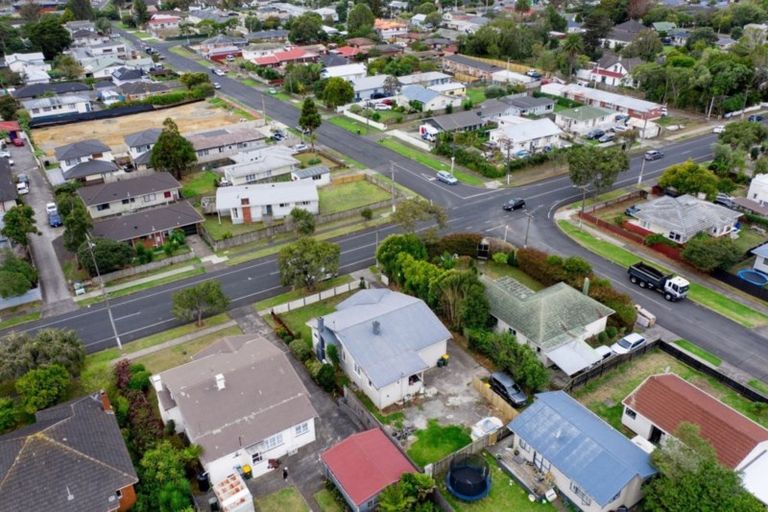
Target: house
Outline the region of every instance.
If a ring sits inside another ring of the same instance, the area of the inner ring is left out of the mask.
[[[490,314],[496,323],[495,328],[496,332],[513,334],[518,342],[529,345],[546,366],[556,365],[566,373],[571,376],[599,361],[602,357],[585,341],[605,331],[607,319],[614,311],[565,283],[558,283],[536,293],[510,277],[494,280],[482,275],[481,280],[485,287],[485,294],[490,305]]]
[[[620,433],[563,391],[538,393],[534,402],[507,425],[515,435],[513,448],[519,451],[521,457],[545,474],[550,475],[559,492],[583,512],[605,512],[623,507],[631,508],[642,499],[641,485],[656,473],[650,462],[650,455],[634,444]]]
[[[69,31],[72,42],[71,47],[75,48],[79,47],[81,48],[105,43],[109,41],[109,37],[101,34],[94,30],[89,30],[83,29],[74,31],[70,31],[68,27],[64,27]]]
[[[728,235],[737,229],[738,220],[743,214],[727,208],[686,194],[675,198],[665,195],[638,205],[634,217],[629,222],[653,233],[661,234],[677,243],[684,244],[699,233],[705,233],[713,237],[718,237]]]
[[[190,9],[187,19],[188,22],[196,25],[203,21],[208,20],[218,24],[226,24],[231,18],[227,12],[214,8],[205,8],[201,9]]]
[[[213,162],[267,146],[267,136],[258,129],[257,122],[249,122],[224,126],[217,129],[185,135],[187,139],[191,142],[197,154],[198,162]]]
[[[397,44],[377,44],[370,50],[381,57],[395,56],[404,53],[404,47]]]
[[[319,58],[319,53],[313,51],[309,51],[299,47],[287,50],[276,52],[271,55],[260,57],[253,59],[253,63],[257,65],[277,68],[286,66],[293,63],[305,63],[316,62]]]
[[[121,242],[128,242],[135,246],[140,243],[146,247],[159,247],[163,245],[167,237],[175,230],[182,230],[187,235],[193,235],[198,233],[198,226],[204,220],[198,212],[186,201],[179,201],[167,205],[138,211],[134,213],[107,218],[93,223],[92,231],[93,237],[102,237]]]
[[[47,97],[71,94],[83,94],[92,89],[87,84],[80,82],[52,82],[54,83],[34,84],[20,87],[13,91],[12,96],[20,100],[33,99],[45,96]]]
[[[329,168],[323,165],[319,165],[308,168],[295,170],[290,173],[291,181],[310,181],[318,187],[324,186],[331,183],[331,173]]]
[[[202,447],[200,461],[214,484],[225,479],[246,465],[251,466],[253,476],[257,477],[269,472],[269,459],[279,459],[315,441],[315,419],[318,415],[311,403],[308,392],[284,352],[260,335],[225,337],[194,355],[192,361],[152,376],[151,381],[157,393],[161,417],[166,424],[173,419],[177,432],[185,432],[190,442]]]
[[[107,183],[78,188],[77,192],[93,219],[117,215],[142,209],[171,203],[179,199],[181,184],[168,172],[157,172],[148,175],[117,180]]]
[[[396,20],[382,19],[376,19],[374,23],[374,31],[385,41],[390,41],[407,35],[407,24]]]
[[[326,477],[336,486],[352,512],[366,512],[376,509],[378,495],[387,487],[399,481],[403,474],[416,472],[415,468],[393,443],[391,439],[379,428],[353,434],[331,447],[320,455]]]
[[[16,53],[4,56],[5,65],[12,71],[21,75],[27,85],[38,83],[48,83],[50,80],[48,73],[52,69],[50,64],[46,63],[42,52],[34,52],[32,53]]]
[[[129,134],[124,137],[124,141],[128,149],[130,158],[133,163],[135,168],[148,168],[151,155],[150,151],[156,142],[163,130],[159,128],[152,128]]]
[[[752,178],[746,197],[751,200],[756,202],[764,206],[768,205],[768,175],[764,174],[757,174]]]
[[[676,24],[677,23],[665,21],[656,22],[652,23],[653,29],[658,33],[663,34],[667,34],[673,30],[678,28]]]
[[[454,75],[458,81],[467,82],[471,82],[479,80],[484,81],[491,81],[493,78],[493,74],[503,69],[493,64],[487,63],[481,60],[457,54],[447,55],[442,58],[442,66],[443,70]]]
[[[588,105],[605,108],[620,113],[626,114],[633,118],[645,121],[657,119],[666,113],[666,109],[663,105],[636,98],[597,89],[590,88],[575,84],[565,84],[549,83],[541,86],[541,93],[567,98]]]
[[[232,224],[246,224],[263,221],[269,219],[282,219],[290,215],[291,211],[295,208],[303,209],[315,215],[319,213],[319,198],[316,185],[310,180],[228,186],[216,188],[216,209],[220,217],[230,217]]]
[[[401,86],[416,85],[420,85],[427,88],[438,85],[448,83],[454,81],[450,75],[436,71],[431,71],[429,72],[423,72],[415,73],[398,77],[398,80]]]
[[[338,77],[351,82],[354,82],[366,76],[367,72],[365,64],[361,63],[354,63],[352,64],[338,65],[331,67],[326,67],[321,73],[321,78],[329,78]]]
[[[574,135],[583,135],[596,128],[607,127],[613,124],[616,116],[615,112],[602,108],[585,105],[584,106],[558,111],[555,115],[555,124],[563,130]]]
[[[409,85],[403,87],[396,99],[397,103],[401,106],[414,108],[414,105],[418,105],[420,110],[426,112],[439,110],[443,110],[449,106],[453,107],[457,107],[461,105],[461,98],[452,96],[443,95],[433,90],[431,90],[419,85]]]
[[[667,36],[670,40],[672,45],[679,47],[685,46],[690,36],[690,30],[683,28],[677,28],[668,32]]]
[[[0,158],[0,212],[5,212],[16,206],[17,192],[16,184],[13,178],[10,165],[7,158]]]
[[[73,114],[92,112],[92,101],[86,96],[70,94],[60,96],[44,97],[34,99],[21,101],[22,107],[29,112],[31,120],[48,120]]]
[[[411,28],[417,30],[421,28],[425,28],[427,24],[426,23],[426,19],[427,15],[423,14],[414,14],[408,22]]]
[[[610,51],[605,51],[603,55],[594,65],[589,74],[589,78],[590,82],[599,83],[615,87],[623,86],[628,87],[635,87],[637,84],[631,74],[635,68],[643,63],[642,59],[638,58],[623,58],[622,56]]]
[[[527,75],[507,70],[502,70],[491,73],[491,81],[496,84],[504,84],[521,85],[527,88],[535,87],[538,83],[536,79]]]
[[[90,57],[109,56],[116,56],[119,58],[128,59],[131,47],[124,42],[119,40],[108,40],[97,44],[92,44],[88,46],[88,53]]]
[[[125,84],[135,82],[148,80],[143,70],[135,68],[131,68],[123,66],[117,69],[111,73],[111,78],[114,85],[119,87]]]
[[[246,36],[247,40],[253,42],[261,42],[268,41],[281,42],[287,40],[289,32],[288,30],[278,29],[272,30],[265,30],[254,32],[249,32]]]
[[[8,511],[106,512],[129,510],[137,500],[134,487],[139,481],[107,395],[103,391],[39,411],[35,415],[36,422],[0,436],[0,510]]]
[[[373,40],[363,37],[357,37],[355,38],[351,38],[347,40],[347,46],[359,49],[364,52],[366,52],[375,46],[375,42]]]
[[[558,126],[548,118],[529,120],[514,116],[503,116],[496,120],[498,127],[489,132],[489,141],[502,146],[505,151],[509,151],[513,154],[522,151],[526,151],[531,154],[541,150],[545,150],[562,147],[562,132]]]
[[[751,254],[754,254],[756,258],[752,268],[758,271],[763,273],[768,274],[768,244],[764,244],[751,250]]]
[[[239,49],[247,45],[247,40],[242,37],[231,36],[223,34],[219,34],[206,39],[197,44],[197,51],[204,56],[209,57],[218,50],[223,49],[235,49],[237,53],[241,53]]]
[[[525,95],[516,95],[499,98],[499,101],[512,107],[508,109],[506,115],[519,116],[542,116],[554,112],[554,107],[555,103],[552,99],[545,97],[537,97]]]
[[[100,141],[94,139],[90,139],[55,148],[55,155],[66,180],[74,179],[90,181],[104,180],[106,174],[114,173],[118,171],[110,148]]]
[[[355,95],[355,101],[359,101],[368,100],[376,98],[384,98],[393,96],[397,91],[397,87],[387,87],[389,75],[376,75],[372,76],[365,76],[358,79],[353,82],[353,87]],[[390,78],[390,82],[394,81]]]
[[[155,37],[159,38],[163,38],[169,35],[176,35],[179,29],[179,25],[182,19],[180,16],[165,14],[154,14],[146,24],[147,31]]]
[[[126,83],[118,87],[118,90],[125,101],[139,101],[149,97],[166,93],[179,89],[179,85],[172,82],[159,82],[138,81]]]
[[[484,118],[478,115],[480,111],[463,111],[445,115],[432,117],[425,120],[422,127],[427,124],[439,132],[473,131],[481,129],[487,122]],[[432,137],[425,137],[425,134],[434,132],[428,128],[420,129],[419,131],[423,139]]]
[[[623,402],[622,424],[633,432],[654,443],[662,443],[666,437],[675,435],[682,423],[691,423],[699,427],[699,435],[712,445],[721,464],[736,471],[740,476],[745,488],[768,506],[768,430],[689,382],[672,373],[648,376]]]
[[[440,94],[445,96],[449,96],[464,97],[466,94],[466,87],[463,83],[451,81],[448,82],[430,86],[428,88],[429,90],[434,91]]]
[[[222,167],[221,170],[224,174],[225,179],[233,185],[241,185],[263,181],[269,181],[280,176],[288,175],[297,168],[300,162],[292,156],[293,151],[285,146],[275,145],[252,151],[235,154],[231,156],[233,164]]]
[[[367,395],[379,410],[409,398],[423,391],[424,372],[436,365],[446,352],[447,341],[452,335],[422,300],[386,289],[368,289],[360,291],[338,304],[335,312],[312,320],[308,323],[312,330],[312,343],[318,359],[325,360],[328,345],[336,345],[342,368],[354,384]]]
[[[322,64],[325,69],[336,67],[343,66],[350,64],[350,60],[345,56],[341,54],[338,50],[334,50],[330,52],[322,55],[321,55],[319,59],[319,63]],[[344,47],[347,48],[356,52],[356,50],[348,47]]]
[[[602,41],[604,46],[613,49],[618,46],[620,47],[625,46],[632,42],[639,33],[646,28],[642,23],[636,20],[628,20],[626,22],[616,25]]]

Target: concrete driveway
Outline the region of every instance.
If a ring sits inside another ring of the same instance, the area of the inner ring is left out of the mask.
[[[30,180],[30,193],[22,197],[22,201],[34,209],[36,223],[41,235],[30,235],[30,248],[37,269],[42,290],[44,305],[42,311],[44,316],[49,316],[65,313],[77,309],[70,293],[60,264],[53,247],[53,240],[63,234],[64,227],[51,228],[48,224],[45,208],[46,203],[54,201],[50,186],[44,175],[44,170],[39,168],[31,152],[29,143],[22,147],[10,146],[10,151],[15,162],[13,169],[14,174],[26,173]]]

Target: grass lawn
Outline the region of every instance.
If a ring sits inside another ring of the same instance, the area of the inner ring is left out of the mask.
[[[290,95],[286,93],[282,92],[278,92],[272,95],[272,96],[282,101],[291,102],[297,101]]]
[[[318,503],[321,512],[344,512],[346,508],[336,501],[334,494],[329,489],[324,489],[314,494],[314,498]]]
[[[347,117],[342,115],[343,116],[337,116],[331,117],[328,121],[333,124],[355,134],[363,134],[381,132],[377,128]]]
[[[748,224],[743,225],[738,238],[734,241],[739,251],[743,253],[766,242],[766,236],[765,236],[750,228]]]
[[[733,300],[697,283],[691,283],[688,296],[689,299],[750,329],[768,324],[768,316],[754,310],[745,305]],[[577,226],[568,221],[561,220],[557,222],[561,230],[587,249],[612,262],[626,267],[643,260],[633,253],[609,242],[597,239],[587,232],[579,230]],[[645,261],[665,272],[669,271],[654,263]]]
[[[189,174],[182,179],[182,185],[181,192],[184,198],[191,199],[196,199],[202,196],[210,196],[215,195],[216,191],[215,184],[219,177],[218,174],[212,171],[201,171]]]
[[[280,315],[280,317],[293,332],[300,335],[306,341],[311,342],[311,334],[310,329],[305,323],[313,318],[334,312],[337,304],[349,296],[349,294],[345,293],[312,304]]]
[[[437,171],[450,171],[450,164],[442,161],[435,156],[392,139],[385,138],[380,141],[382,145],[404,156],[420,163]],[[458,169],[454,165],[454,176],[460,181],[470,185],[481,186],[484,184],[485,180],[477,175],[469,172]]]
[[[296,487],[291,486],[266,496],[254,498],[254,502],[256,506],[256,510],[260,512],[309,512],[309,508]]]
[[[693,354],[717,367],[722,364],[722,360],[715,355],[701,348],[689,341],[684,339],[679,339],[674,341],[674,344]]]
[[[383,413],[376,407],[368,396],[363,392],[358,389],[355,393],[357,397],[371,414],[376,417],[377,420],[383,424],[388,425],[393,425],[401,429],[405,418],[403,411],[397,411],[387,414]]]
[[[489,277],[498,278],[507,276],[512,278],[534,291],[538,291],[546,288],[542,284],[526,274],[516,267],[512,267],[508,265],[497,263],[493,261],[487,261],[479,266],[482,272],[486,273]]]
[[[242,119],[250,121],[257,119],[257,117],[247,111],[228,101],[224,100],[220,98],[212,98],[207,101],[215,107],[224,109],[238,116]]]
[[[338,185],[330,185],[318,189],[320,204],[320,213],[326,214],[349,210],[389,199],[391,197],[389,192],[365,180],[360,180]]]
[[[228,237],[252,232],[261,229],[265,225],[261,222],[236,224],[232,224],[230,217],[223,217],[219,220],[216,216],[206,216],[203,226],[209,234],[214,240],[222,240]]]
[[[258,312],[272,307],[299,299],[312,293],[315,293],[336,287],[350,282],[353,278],[349,275],[344,275],[321,282],[316,288],[314,292],[308,292],[302,289],[290,291],[258,302],[253,305],[254,310]]]
[[[768,396],[768,384],[765,383],[756,379],[751,379],[753,380],[748,381],[748,385],[754,389]]]
[[[20,324],[37,320],[41,317],[41,312],[32,312],[26,314],[12,317],[5,320],[0,321],[0,329],[4,329],[12,327]]]
[[[170,52],[186,58],[194,60],[200,64],[209,68],[215,67],[214,64],[204,59],[199,55],[179,45],[180,46],[172,46],[169,50]]]
[[[551,504],[531,503],[528,498],[528,493],[500,467],[490,454],[484,451],[483,455],[490,467],[492,484],[489,495],[480,501],[469,503],[459,500],[446,490],[444,476],[436,479],[439,487],[443,495],[448,501],[456,512],[487,512],[510,511],[521,512],[556,511],[555,507]]]
[[[335,162],[326,157],[322,153],[316,152],[307,152],[298,154],[292,156],[303,164],[307,166],[318,165],[323,165],[327,167],[332,170],[340,166]],[[316,160],[319,159],[321,163],[310,164],[309,162],[312,160]]]
[[[483,102],[484,102],[486,98],[485,93],[485,87],[479,88],[468,88],[466,96],[471,101],[473,105],[478,105]]]
[[[186,363],[191,361],[191,357],[195,354],[223,337],[243,334],[241,329],[237,326],[232,326],[193,340],[186,343],[164,349],[133,360],[133,362],[143,364],[151,373],[157,373]]]
[[[437,419],[429,419],[427,429],[415,431],[415,435],[418,439],[407,451],[408,455],[421,467],[440,460],[451,453],[471,443],[471,438],[467,427],[456,425],[451,425],[443,426],[439,424]]]
[[[621,423],[622,408],[621,401],[639,385],[647,377],[651,375],[665,373],[667,369],[712,395],[763,426],[768,427],[768,409],[744,397],[715,379],[693,369],[671,356],[659,350],[654,350],[631,361],[618,366],[574,392],[574,397],[613,426],[629,435],[628,431],[622,430]]]

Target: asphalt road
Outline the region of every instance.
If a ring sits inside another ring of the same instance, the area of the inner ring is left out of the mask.
[[[763,335],[747,329],[689,301],[667,304],[659,294],[630,286],[624,269],[586,251],[559,232],[551,218],[558,207],[581,198],[581,192],[570,184],[568,177],[561,177],[515,189],[490,191],[462,185],[450,186],[435,181],[433,171],[365,139],[326,123],[319,130],[318,141],[389,176],[391,161],[396,163],[395,180],[422,195],[443,205],[449,213],[448,231],[476,231],[507,238],[519,246],[524,243],[528,219],[523,211],[503,212],[499,206],[511,195],[524,197],[532,217],[528,237],[529,245],[566,255],[577,254],[588,260],[598,274],[610,278],[619,290],[629,293],[635,301],[655,314],[661,324],[758,378],[768,381],[768,346]],[[262,259],[166,285],[111,301],[117,330],[123,343],[178,325],[170,310],[172,292],[203,280],[217,279],[235,307],[281,293],[275,256]],[[45,327],[71,328],[77,330],[90,352],[114,346],[115,340],[103,305],[95,305],[90,308],[24,325],[24,329],[33,331]],[[376,242],[398,229],[392,225],[335,239],[341,248],[341,272],[350,272],[373,264]],[[690,140],[674,143],[662,148],[667,156],[662,160],[646,163],[643,172],[644,180],[658,176],[669,165],[689,159],[701,161],[711,158],[711,146],[716,136],[706,135]],[[284,123],[295,126],[298,115],[296,108],[221,76],[222,92],[256,109],[262,109],[262,96],[268,115]],[[167,62],[180,69],[210,72],[196,63],[163,50]],[[630,169],[617,180],[617,187],[637,182],[643,160],[632,158]]]

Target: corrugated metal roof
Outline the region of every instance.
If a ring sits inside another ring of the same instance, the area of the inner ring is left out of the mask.
[[[700,232],[709,230],[713,227],[735,222],[743,214],[719,205],[698,199],[690,195],[686,194],[675,198],[665,195],[644,203],[638,204],[635,216],[639,221],[644,221],[668,231],[673,231],[689,238]]]

